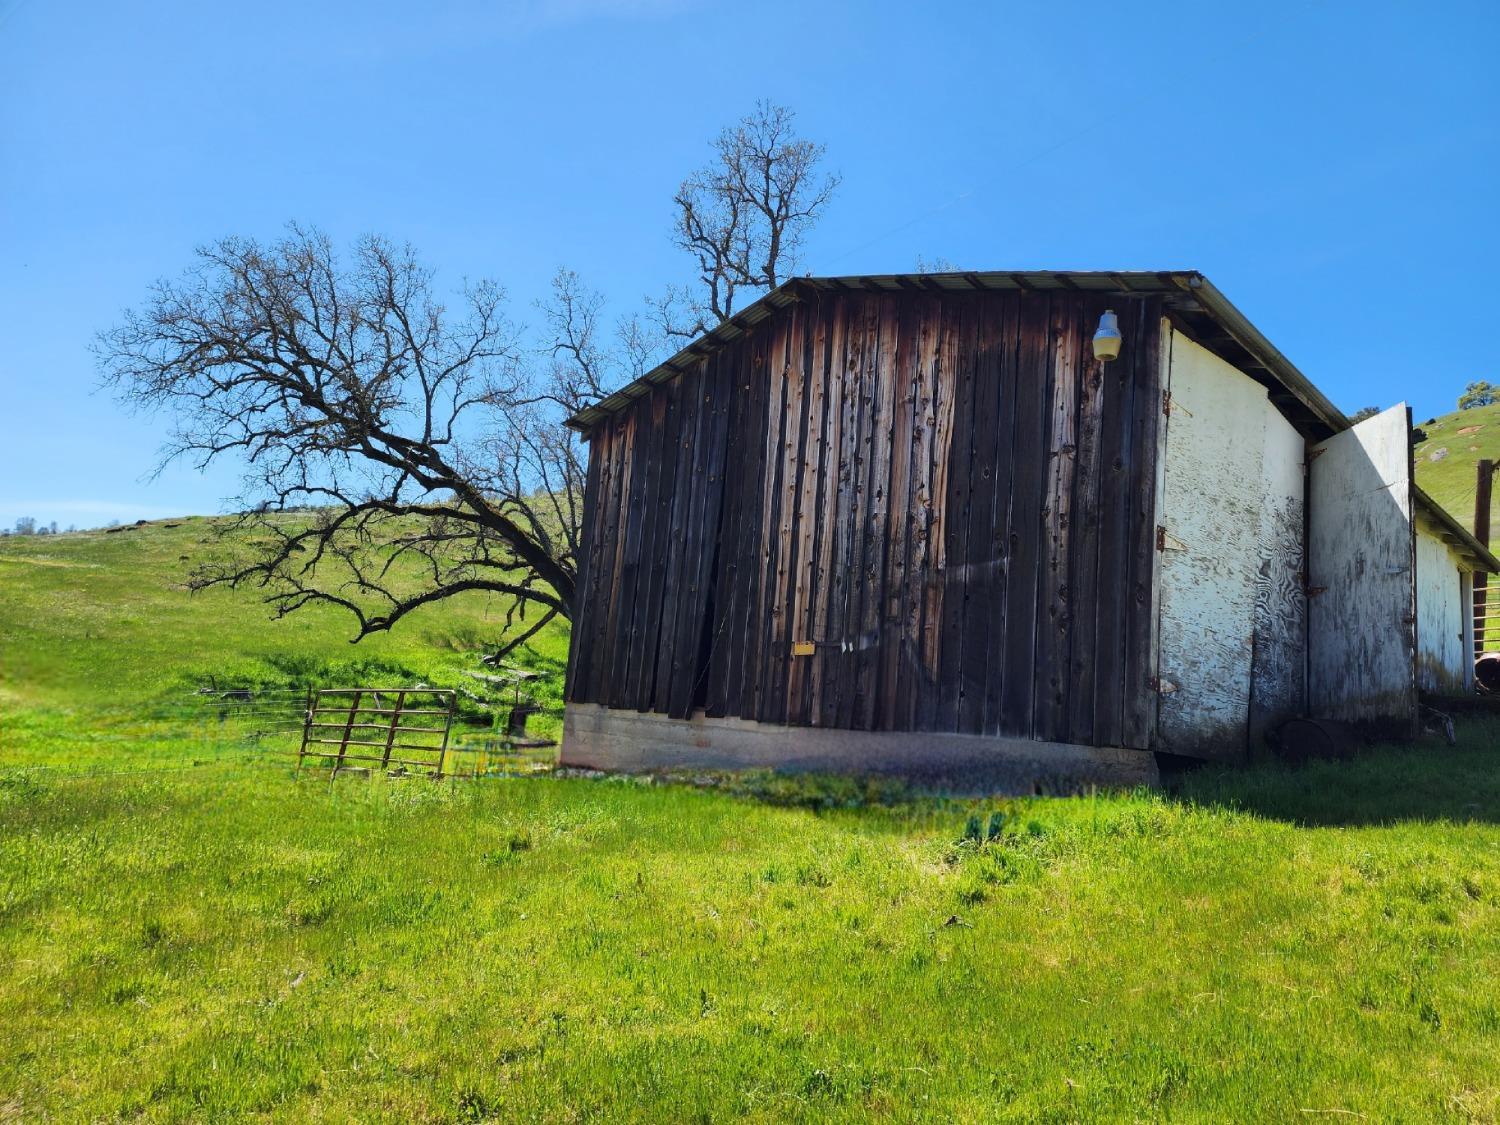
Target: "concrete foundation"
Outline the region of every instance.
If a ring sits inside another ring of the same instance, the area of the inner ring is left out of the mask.
[[[573,703],[566,706],[561,765],[621,772],[643,772],[688,769],[773,769],[777,771],[899,776],[930,786],[1001,794],[1072,793],[1094,786],[1121,787],[1158,784],[1156,760],[1151,752],[1119,748],[1101,748],[1021,739],[941,733],[852,731],[824,728],[779,726],[732,718],[709,718],[699,713],[687,719]]]

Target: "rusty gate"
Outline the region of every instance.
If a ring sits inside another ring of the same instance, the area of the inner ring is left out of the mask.
[[[307,758],[318,759],[336,771],[350,763],[425,772],[438,779],[444,776],[449,737],[455,709],[455,694],[452,690],[420,688],[351,688],[347,689],[319,689],[309,701],[298,760],[299,772]]]

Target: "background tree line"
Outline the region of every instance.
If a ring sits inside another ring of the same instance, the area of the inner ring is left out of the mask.
[[[39,524],[35,517],[18,517],[12,528],[0,529],[0,535],[39,536],[53,535],[77,531],[76,525],[70,525],[60,530],[56,520],[46,524]]]

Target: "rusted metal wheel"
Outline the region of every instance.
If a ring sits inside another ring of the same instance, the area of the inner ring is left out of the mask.
[[[1500,653],[1482,653],[1476,661],[1475,666],[1475,678],[1477,683],[1482,690],[1492,693],[1500,693]]]

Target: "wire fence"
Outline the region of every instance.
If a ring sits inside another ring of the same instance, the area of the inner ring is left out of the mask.
[[[295,768],[308,726],[315,718],[317,688],[212,685],[163,697],[139,714],[121,717],[120,727],[103,738],[125,742],[155,736],[190,742],[203,756],[216,756],[238,749],[264,753],[269,761]],[[462,689],[440,775],[474,779],[534,776],[554,768],[564,709],[531,701],[509,686],[499,699],[489,699]],[[430,691],[429,685],[411,685],[408,691]]]

